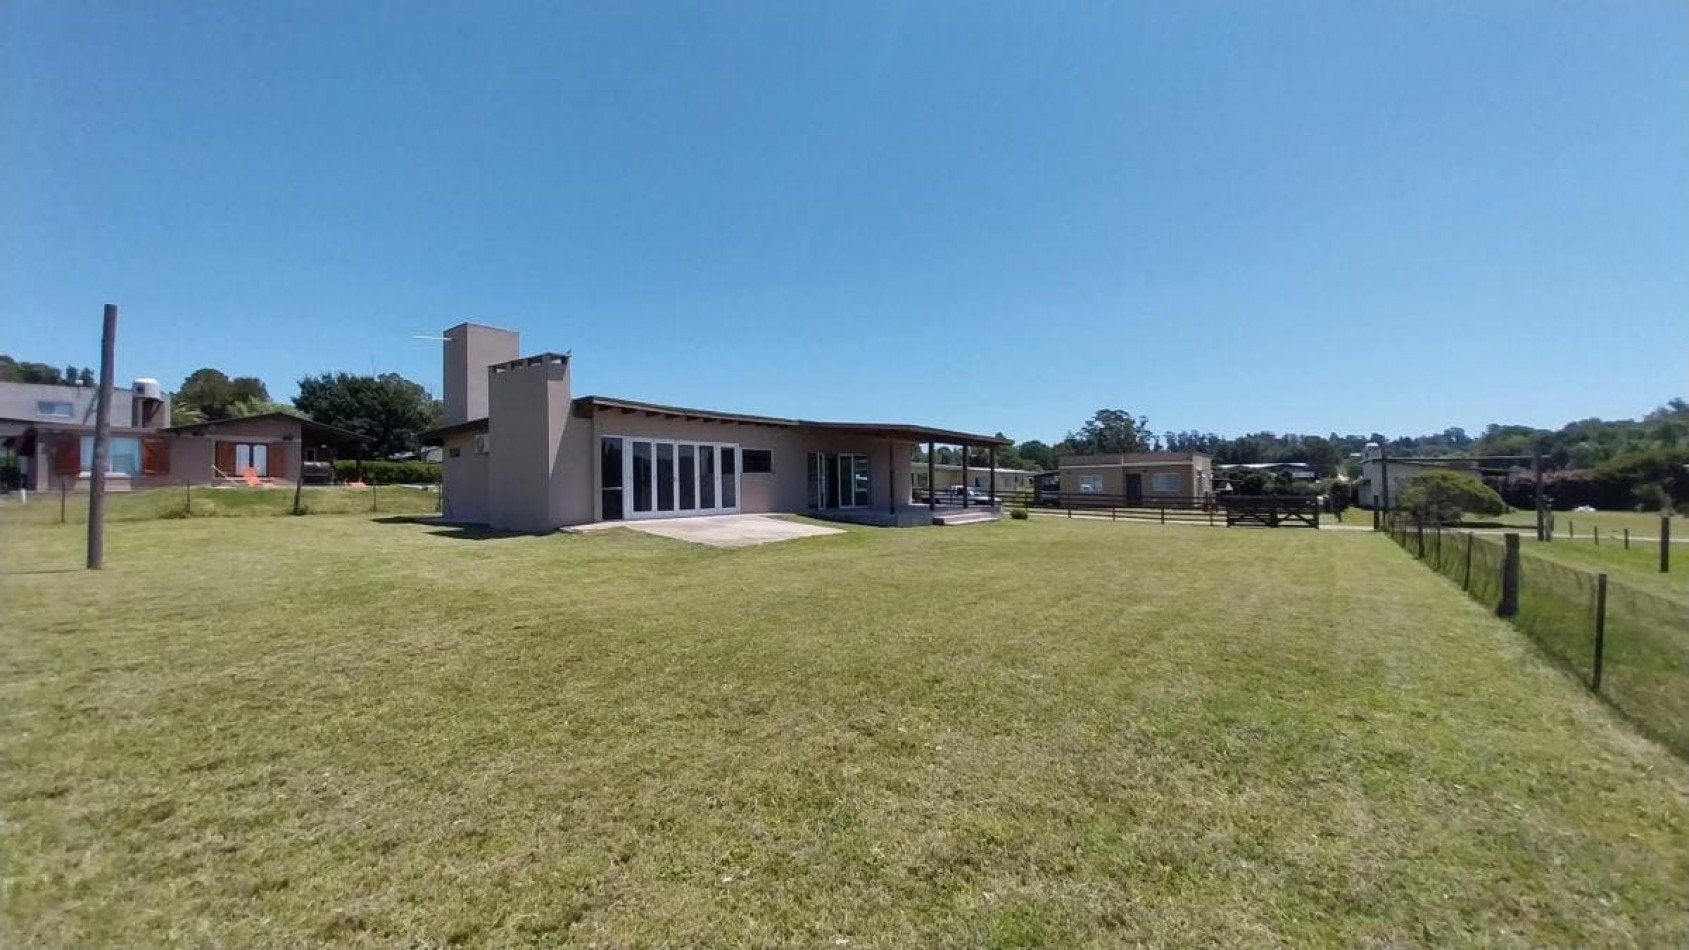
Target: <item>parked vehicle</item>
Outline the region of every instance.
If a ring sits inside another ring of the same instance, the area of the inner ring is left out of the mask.
[[[991,505],[991,497],[985,490],[967,486],[953,486],[948,493],[948,502],[952,504],[963,504],[964,498],[969,505]]]

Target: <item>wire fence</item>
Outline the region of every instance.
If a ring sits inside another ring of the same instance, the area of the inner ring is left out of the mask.
[[[1509,549],[1502,536],[1450,531],[1415,524],[1400,516],[1386,524],[1390,536],[1408,552],[1461,587],[1477,601],[1496,610],[1535,641],[1548,654],[1647,733],[1666,744],[1682,756],[1689,757],[1689,604],[1646,591],[1609,576],[1571,567],[1516,549],[1518,580],[1513,603],[1508,603],[1506,578]]]

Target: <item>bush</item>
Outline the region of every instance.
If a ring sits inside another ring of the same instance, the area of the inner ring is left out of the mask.
[[[1447,470],[1433,470],[1414,475],[1407,483],[1401,501],[1413,514],[1416,521],[1422,524],[1454,524],[1459,522],[1463,514],[1500,515],[1507,507],[1496,491],[1470,475]]]
[[[1014,520],[1027,520],[1029,517],[1029,511],[1024,507],[1015,507],[1010,510],[1010,517]]]
[[[415,484],[438,484],[441,480],[441,468],[440,464],[417,461],[363,461],[361,465],[362,479],[365,484],[376,485]],[[360,463],[354,460],[338,460],[333,464],[336,482],[349,482],[358,478]]]

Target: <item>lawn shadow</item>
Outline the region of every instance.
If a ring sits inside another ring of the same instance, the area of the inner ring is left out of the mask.
[[[480,541],[510,539],[539,536],[533,533],[494,529],[483,525],[446,521],[435,515],[393,515],[370,519],[372,523],[390,525],[417,525],[432,528],[428,533],[434,536],[460,540]]]

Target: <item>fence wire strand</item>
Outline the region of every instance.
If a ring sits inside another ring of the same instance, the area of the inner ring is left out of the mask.
[[[1689,756],[1689,604],[1642,590],[1609,575],[1607,591],[1599,694],[1643,730],[1673,748],[1680,755]],[[1509,619],[1548,653],[1576,674],[1588,686],[1593,686],[1596,640],[1598,575],[1521,551],[1518,612]],[[1406,551],[1465,590],[1474,600],[1494,609],[1500,602],[1506,548],[1500,537],[1419,527],[1403,517],[1392,517],[1385,524],[1390,537]]]

